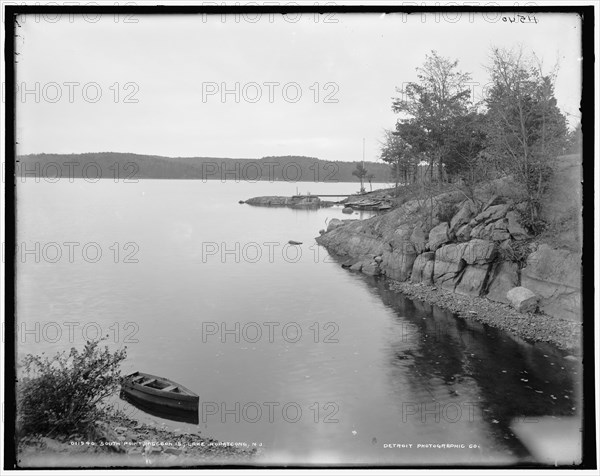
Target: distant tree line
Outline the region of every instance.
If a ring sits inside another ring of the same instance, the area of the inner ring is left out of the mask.
[[[111,179],[115,181],[135,181],[139,179],[190,179],[232,181],[348,182],[355,182],[354,169],[356,162],[326,161],[311,157],[299,156],[271,156],[258,159],[199,157],[167,157],[126,153],[103,152],[99,153],[69,154],[35,154],[18,156],[16,160],[16,173],[20,181],[51,181],[61,179],[84,179],[88,181],[103,179]],[[388,166],[382,163],[366,162],[369,170],[368,181],[386,183],[391,179]]]

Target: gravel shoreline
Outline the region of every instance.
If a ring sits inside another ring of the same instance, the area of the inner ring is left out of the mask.
[[[166,427],[142,423],[119,414],[113,414],[101,421],[96,421],[96,429],[101,436],[94,441],[90,441],[78,435],[62,438],[51,438],[39,436],[22,438],[18,446],[18,455],[19,467],[76,467],[80,466],[95,467],[119,466],[134,467],[182,467],[230,465],[248,466],[259,453],[258,448],[253,448],[249,442],[223,442],[195,433],[191,433],[177,429],[171,430]]]
[[[450,311],[465,319],[472,319],[514,334],[523,339],[534,342],[544,342],[552,344],[563,351],[579,356],[581,351],[581,323],[549,316],[542,313],[520,313],[508,305],[491,301],[485,298],[462,296],[434,286],[389,280],[391,290],[401,293],[410,298],[420,300]]]

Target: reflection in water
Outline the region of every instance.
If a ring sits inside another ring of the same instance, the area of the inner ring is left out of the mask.
[[[581,399],[581,367],[579,363],[566,360],[558,350],[543,344],[531,344],[487,325],[459,318],[449,312],[419,301],[413,301],[389,289],[386,281],[374,278],[365,278],[387,306],[393,308],[397,315],[396,329],[389,341],[391,383],[406,400],[407,386],[413,398],[401,403],[401,420],[422,429],[430,438],[441,434],[440,427],[451,427],[454,434],[460,437],[468,437],[476,427],[484,423],[497,446],[522,461],[529,459],[529,452],[512,430],[516,423],[526,427],[528,435],[543,432],[549,418],[561,425],[571,426],[574,420],[581,423],[581,410],[578,406]],[[579,432],[574,432],[574,438],[581,438]]]
[[[198,411],[188,411],[179,409],[169,408],[159,405],[155,405],[145,401],[136,398],[122,391],[121,390],[119,397],[123,400],[129,403],[138,409],[150,415],[169,420],[193,424],[198,424],[199,422]]]

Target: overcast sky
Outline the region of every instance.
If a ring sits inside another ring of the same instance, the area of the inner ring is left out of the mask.
[[[459,69],[473,74],[473,91],[479,99],[488,80],[485,70],[491,46],[515,47],[521,44],[541,57],[549,70],[559,60],[560,68],[556,89],[558,104],[573,125],[579,116],[581,55],[579,18],[572,14],[537,14],[538,24],[505,23],[499,14],[447,14],[446,18],[430,12],[425,15],[336,14],[326,18],[306,13],[299,17],[264,14],[260,17],[184,16],[86,17],[21,17],[18,41],[17,85],[21,90],[17,100],[18,153],[69,153],[111,151],[173,156],[258,157],[273,155],[306,155],[328,160],[361,160],[363,136],[366,140],[366,160],[376,160],[383,128],[392,128],[397,118],[390,108],[396,85],[416,80],[416,70],[431,50],[459,61]]]

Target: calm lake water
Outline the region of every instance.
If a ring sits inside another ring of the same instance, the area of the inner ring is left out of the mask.
[[[304,193],[354,193],[358,184],[264,183],[145,180],[135,183],[75,181],[18,183],[18,242],[17,317],[19,354],[68,350],[101,333],[108,336],[108,346],[129,348],[123,372],[139,370],[171,378],[200,394],[199,424],[178,423],[143,413],[119,400],[119,404],[135,418],[186,431],[198,431],[224,441],[262,444],[260,460],[268,463],[404,465],[431,464],[509,464],[534,461],[509,427],[516,421],[535,423],[543,415],[554,416],[556,420],[579,413],[581,369],[547,346],[533,345],[486,326],[455,318],[452,314],[391,292],[385,281],[348,272],[313,241],[330,218],[348,218],[339,207],[311,210],[253,207],[237,203],[253,196]],[[420,445],[452,444],[458,448],[416,447]],[[287,246],[289,239],[304,243],[300,246]]]

